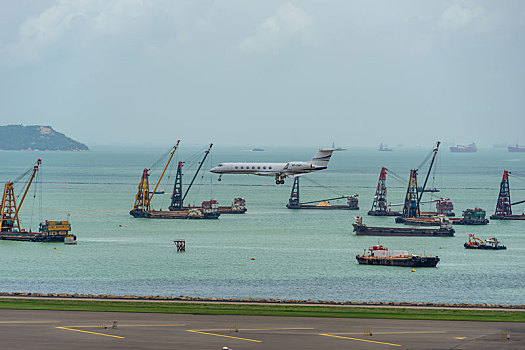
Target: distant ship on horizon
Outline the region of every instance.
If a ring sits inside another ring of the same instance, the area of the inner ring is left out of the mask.
[[[383,145],[383,143],[381,143],[378,150],[381,151],[393,151],[391,147],[390,149],[387,145]]]
[[[518,141],[517,141],[515,146],[508,146],[508,152],[525,152],[525,146],[519,146]]]
[[[460,145],[450,147],[450,151],[454,153],[468,152],[469,153],[477,152],[477,148],[474,142],[466,146]]]

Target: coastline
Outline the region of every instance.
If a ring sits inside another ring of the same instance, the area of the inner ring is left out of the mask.
[[[494,311],[498,310],[521,311],[525,311],[525,304],[517,305],[486,304],[454,303],[403,302],[380,302],[370,301],[366,302],[344,301],[303,300],[285,299],[275,299],[245,298],[241,299],[223,298],[207,298],[183,296],[174,297],[149,295],[143,296],[132,295],[92,294],[44,293],[14,292],[0,292],[0,299],[53,300],[105,301],[152,302],[195,303],[226,304],[253,305],[278,305],[301,306],[328,306],[351,307],[395,308],[434,309],[467,310],[481,310]]]

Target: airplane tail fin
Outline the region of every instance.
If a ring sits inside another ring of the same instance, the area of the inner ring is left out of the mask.
[[[315,156],[312,158],[311,163],[317,166],[322,166],[326,167],[332,155],[332,153],[337,149],[333,148],[329,148],[325,149],[319,149]]]

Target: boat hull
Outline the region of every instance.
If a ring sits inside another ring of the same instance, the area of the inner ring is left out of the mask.
[[[323,206],[311,205],[292,205],[288,204],[285,206],[289,209],[308,209],[329,210],[359,210],[359,206],[338,205]]]
[[[435,257],[416,256],[406,257],[391,257],[385,258],[365,256],[358,255],[356,258],[359,264],[370,265],[398,266],[407,267],[435,267],[440,260],[437,256]]]
[[[400,216],[403,214],[400,212],[389,212],[373,211],[369,211],[367,214],[367,215],[372,216]]]
[[[518,215],[512,214],[514,215],[507,215],[503,216],[499,215],[491,215],[490,218],[492,220],[525,220],[525,214]]]
[[[161,219],[218,219],[220,215],[220,212],[210,213],[204,213],[201,215],[193,215],[188,211],[149,211],[131,210],[130,215],[136,218]]]
[[[242,214],[246,213],[247,209],[246,208],[238,209],[234,209],[230,207],[218,207],[218,210],[220,214]]]
[[[353,225],[356,235],[375,236],[399,236],[422,237],[450,237],[454,236],[455,230],[452,228],[426,229],[405,228],[395,227],[371,227],[354,223]]]
[[[64,242],[65,236],[63,235],[44,235],[40,233],[32,232],[2,232],[0,235],[0,240],[16,241],[35,242]]]
[[[464,243],[464,247],[467,249],[474,249],[493,250],[505,250],[507,249],[506,246],[497,246],[497,247],[486,245],[469,245],[468,243]]]

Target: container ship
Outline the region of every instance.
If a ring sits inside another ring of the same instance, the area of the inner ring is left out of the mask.
[[[477,148],[474,142],[466,146],[462,145],[459,145],[450,147],[450,151],[454,153],[470,153],[477,152]]]
[[[398,236],[421,237],[450,237],[454,236],[455,231],[452,226],[448,224],[444,224],[437,229],[423,228],[392,227],[374,227],[368,226],[362,223],[362,217],[356,217],[356,222],[352,224],[353,226],[353,230],[357,235],[376,236]]]
[[[502,245],[500,245],[500,242],[495,238],[491,238],[487,239],[484,241],[481,239],[474,236],[474,234],[469,234],[468,237],[468,242],[464,243],[464,247],[467,249],[473,249],[496,250],[507,250],[506,246]]]
[[[394,250],[391,255],[387,248],[381,245],[376,245],[366,251],[361,255],[357,255],[356,258],[359,264],[372,265],[398,266],[409,267],[436,267],[436,266],[440,260],[438,256],[427,255],[429,256],[407,254],[409,252],[405,250]]]

